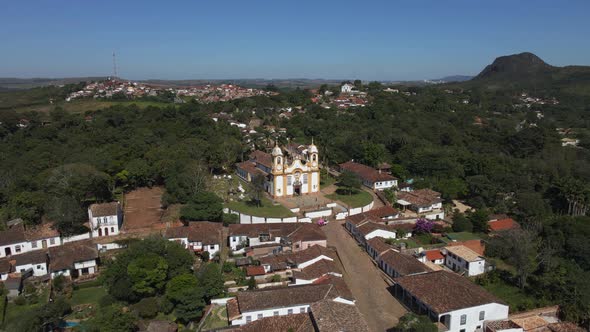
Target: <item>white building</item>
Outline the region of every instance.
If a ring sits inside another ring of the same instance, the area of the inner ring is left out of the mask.
[[[123,215],[119,202],[109,202],[111,203],[93,204],[87,209],[92,231],[92,237],[99,237],[119,234],[120,228],[122,224]]]
[[[398,184],[398,179],[387,173],[376,169],[369,166],[354,162],[355,161],[349,161],[339,165],[341,171],[348,171],[353,173],[357,175],[361,180],[362,184],[371,189],[379,191],[392,188],[397,188]]]
[[[14,271],[19,272],[23,275],[27,275],[29,274],[36,277],[43,276],[48,274],[48,258],[46,250],[37,250],[33,251],[19,255],[13,256],[14,262]]]
[[[309,285],[292,286],[279,288],[265,289],[239,292],[235,298],[227,302],[227,307],[228,317],[232,325],[242,325],[267,317],[291,315],[309,312],[311,304],[326,299],[331,299],[345,303],[353,304],[348,300],[340,296],[339,292],[335,286],[331,284],[313,284]]]
[[[499,320],[508,318],[509,307],[484,289],[462,276],[446,271],[437,271],[427,273],[395,278],[395,284],[394,295],[408,306],[414,312],[425,315],[434,321],[443,324],[448,332],[469,332],[482,331],[485,322],[489,320]]]
[[[214,222],[201,221],[199,222],[189,222],[188,226],[173,227],[166,230],[165,237],[171,241],[176,241],[191,251],[199,253],[202,252],[208,252],[211,258],[221,250],[222,224]]]
[[[36,250],[45,249],[50,247],[59,246],[61,243],[59,233],[51,227],[50,223],[44,223],[38,226],[26,229],[22,223],[18,223],[8,228],[7,230],[0,232],[0,258],[21,254]]]
[[[379,267],[388,275],[393,278],[404,276],[426,273],[431,272],[431,269],[415,258],[413,256],[401,253],[393,249],[389,249],[378,256],[376,260]]]
[[[291,251],[298,251],[306,249],[314,245],[327,246],[327,239],[325,235],[318,225],[309,223],[280,223],[274,224],[235,224],[229,225],[229,230],[228,245],[234,251],[239,251],[246,247],[252,247],[271,244],[280,244],[284,247],[288,247]]]
[[[485,258],[467,247],[462,245],[452,246],[443,248],[442,250],[445,255],[445,265],[454,271],[460,273],[464,273],[468,276],[476,276],[485,273]]]
[[[75,279],[83,276],[95,274],[97,272],[98,260],[98,251],[95,244],[90,241],[78,241],[51,248],[49,250],[49,270],[52,279],[59,275],[63,275]]]
[[[408,192],[398,192],[397,203],[405,209],[408,208],[419,215],[431,220],[435,220],[444,219],[445,214],[442,208],[442,203],[441,194],[435,191],[428,189],[422,189]]]
[[[341,86],[341,93],[351,93],[355,88],[354,84],[346,83]]]

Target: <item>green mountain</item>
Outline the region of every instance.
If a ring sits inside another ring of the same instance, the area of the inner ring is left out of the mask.
[[[574,95],[585,95],[590,96],[590,66],[571,66],[559,67],[548,64],[536,55],[529,52],[524,53],[502,56],[495,59],[493,63],[487,66],[476,76],[472,79],[464,83],[463,86],[469,88],[477,87],[497,90],[516,89],[534,90],[539,92],[560,93]]]

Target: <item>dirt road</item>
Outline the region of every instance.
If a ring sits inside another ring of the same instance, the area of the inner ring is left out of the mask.
[[[399,318],[406,313],[405,308],[391,295],[387,289],[388,285],[383,278],[381,273],[377,267],[373,264],[370,258],[362,248],[358,246],[356,241],[348,234],[340,222],[332,220],[328,225],[323,228],[328,238],[328,245],[336,247],[344,269],[344,277],[346,282],[356,299],[356,305],[364,316],[368,324],[372,331],[379,332],[387,331],[396,325]]]

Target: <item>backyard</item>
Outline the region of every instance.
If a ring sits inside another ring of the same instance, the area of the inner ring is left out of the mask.
[[[228,326],[227,310],[225,305],[215,305],[205,320],[201,330],[205,331],[215,329],[222,328]]]

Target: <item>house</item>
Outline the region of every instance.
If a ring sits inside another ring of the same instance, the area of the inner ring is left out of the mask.
[[[404,276],[427,273],[432,270],[415,258],[413,256],[401,253],[393,249],[391,249],[386,251],[377,257],[377,264],[386,274],[393,278]]]
[[[361,213],[347,217],[345,224],[345,228],[352,234],[356,236],[358,232],[358,228],[364,224],[369,222],[380,223],[387,225],[393,222],[397,222],[400,215],[398,210],[390,206],[384,206],[379,208],[373,209],[366,212]]]
[[[49,273],[48,264],[48,254],[47,250],[37,250],[33,251],[14,256],[11,260],[14,260],[14,271],[19,272],[24,276],[33,276],[37,277],[46,275]]]
[[[398,192],[397,203],[405,209],[407,208],[428,219],[434,220],[443,219],[445,215],[442,209],[442,203],[441,194],[435,191],[428,189],[421,189],[408,192]]]
[[[195,252],[208,252],[211,258],[221,250],[222,234],[222,230],[223,228],[221,223],[202,221],[200,222],[189,222],[189,226],[181,226],[168,228],[165,232],[165,238],[171,241],[175,241],[179,243],[184,247]]]
[[[341,331],[368,332],[369,328],[364,318],[355,305],[343,303],[329,299],[325,299],[311,304],[308,313],[295,314],[291,315],[266,317],[228,331],[235,332],[283,332],[288,331],[311,332],[328,332]]]
[[[314,282],[320,278],[328,274],[333,276],[342,277],[342,273],[333,260],[322,259],[302,269],[293,271],[292,275],[293,283],[297,285],[304,284],[310,284]]]
[[[60,233],[54,228],[52,223],[48,222],[44,222],[39,225],[34,227],[26,228],[25,231],[25,238],[29,241],[31,250],[44,249],[51,247],[57,246],[61,245],[61,240]]]
[[[88,209],[88,214],[92,232],[92,237],[99,237],[119,234],[123,219],[123,215],[119,202],[109,202],[111,203],[91,204]]]
[[[381,237],[387,239],[395,239],[397,233],[396,229],[394,225],[387,225],[380,223],[371,222],[367,222],[357,228],[357,232],[356,233],[357,237],[357,241],[364,246],[366,245],[366,241],[372,238],[377,237]]]
[[[383,190],[395,187],[397,187],[398,183],[398,179],[389,174],[373,168],[369,166],[354,162],[355,161],[349,161],[339,165],[341,171],[347,171],[351,172],[355,174],[360,178],[363,185],[374,190]]]
[[[330,299],[347,303],[351,302],[341,297],[336,287],[331,284],[311,284],[309,285],[301,285],[239,292],[234,300],[232,299],[227,302],[227,311],[230,325],[242,325],[268,317],[308,313],[310,309],[311,304],[326,299]]]
[[[349,83],[346,83],[341,86],[341,93],[349,93],[353,92],[354,89],[355,91],[355,87],[354,85]]]
[[[250,277],[254,277],[264,275],[266,274],[265,270],[263,266],[248,266],[244,269],[246,269],[246,276]]]
[[[31,243],[26,239],[24,225],[20,223],[10,227],[6,230],[0,232],[0,257],[7,257],[27,252],[32,250]]]
[[[264,267],[267,274],[268,273],[279,270],[292,269],[303,269],[321,260],[325,260],[334,261],[337,255],[335,250],[331,248],[327,248],[319,245],[315,245],[307,249],[301,251],[267,256],[259,258],[260,265]]]
[[[561,322],[559,316],[559,306],[551,306],[549,307],[545,307],[533,309],[525,312],[521,312],[510,315],[506,320],[486,321],[485,324],[485,332],[537,332],[541,331],[552,332],[577,332],[588,331],[570,322]]]
[[[402,301],[412,310],[419,314],[427,315],[431,320],[441,323],[446,331],[455,332],[472,332],[483,329],[485,321],[507,319],[509,311],[509,307],[484,289],[462,276],[446,271],[436,271],[428,273],[418,274],[395,278],[394,295]]]
[[[431,249],[433,250],[428,250],[422,251],[419,255],[419,260],[423,262],[429,262],[433,264],[440,265],[444,264],[445,260],[444,256],[439,249]]]
[[[377,257],[386,251],[393,248],[392,247],[392,246],[387,244],[383,238],[379,237],[373,237],[366,242],[366,249],[368,253],[372,259],[377,260]]]
[[[266,244],[280,244],[288,249],[292,251],[297,251],[304,250],[314,245],[327,246],[327,238],[319,226],[315,224],[307,223],[282,223],[278,224],[231,224],[229,227],[229,245],[232,250],[237,251],[246,247],[254,247]]]
[[[454,271],[460,273],[464,273],[468,276],[476,276],[485,273],[485,258],[474,251],[463,245],[457,246],[448,246],[442,249],[443,253],[445,253],[445,265]]]
[[[475,252],[481,256],[484,256],[485,250],[485,244],[482,240],[478,239],[471,239],[473,240],[458,241],[454,241],[447,244],[447,247],[456,246],[464,246],[470,249]]]
[[[59,275],[63,275],[74,279],[82,276],[91,275],[97,273],[98,250],[94,244],[90,241],[77,241],[60,246],[49,248],[49,269],[52,279]]]

